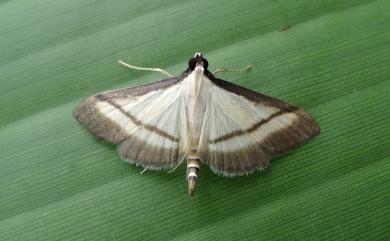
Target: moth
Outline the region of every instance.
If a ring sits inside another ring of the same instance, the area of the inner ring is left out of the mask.
[[[158,71],[171,77],[149,84],[108,91],[92,96],[78,104],[73,113],[74,117],[94,135],[110,143],[114,143],[121,158],[127,162],[142,166],[148,170],[171,169],[178,166],[183,162],[187,162],[187,172],[188,192],[190,196],[194,195],[200,163],[206,164],[217,174],[230,177],[249,174],[257,170],[264,170],[269,164],[270,159],[276,155],[285,153],[297,147],[320,132],[320,128],[316,121],[306,112],[300,108],[266,95],[248,89],[218,78],[208,70],[208,62],[201,53],[197,53],[188,62],[188,68],[178,76],[174,76],[161,69],[143,68],[121,63],[129,68]],[[225,71],[230,69],[218,69],[218,71]]]

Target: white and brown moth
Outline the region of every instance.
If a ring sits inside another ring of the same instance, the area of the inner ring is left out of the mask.
[[[303,110],[280,100],[264,95],[215,77],[208,69],[208,62],[199,52],[188,61],[188,67],[179,77],[172,77],[149,84],[104,92],[88,98],[80,103],[74,110],[74,117],[92,133],[108,142],[116,144],[120,157],[127,162],[142,166],[150,170],[171,169],[183,162],[187,162],[188,193],[192,196],[194,194],[200,162],[207,164],[213,172],[229,177],[249,174],[256,170],[264,170],[273,156],[287,152],[319,133],[320,127],[313,118]],[[168,74],[160,69],[156,70]]]

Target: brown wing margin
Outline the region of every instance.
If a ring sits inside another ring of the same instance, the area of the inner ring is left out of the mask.
[[[96,107],[96,103],[103,95],[106,100],[123,97],[134,96],[140,96],[148,93],[151,91],[161,89],[165,89],[176,84],[182,80],[184,75],[184,74],[180,77],[174,77],[139,86],[131,87],[108,91],[90,97],[80,102],[73,111],[73,116],[93,134],[98,137],[108,142],[117,144],[126,138],[124,131],[116,124],[101,114]]]
[[[251,90],[246,88],[224,80],[216,78],[216,77],[209,72],[206,74],[213,83],[223,89],[227,91],[232,92],[238,95],[243,96],[249,100],[253,102],[260,103],[271,106],[279,108],[281,110],[288,112],[300,109],[297,107],[289,104],[276,98],[265,95]]]
[[[176,84],[181,81],[184,77],[177,78],[179,77],[174,77],[166,79],[165,79],[151,83],[142,85],[115,90],[108,91],[103,93],[105,97],[110,99],[113,98],[117,98],[131,96],[141,96],[155,90],[164,89]]]
[[[248,134],[263,127],[266,123],[274,121],[283,121],[279,119],[286,113],[294,114],[296,117],[292,124],[287,127],[276,130],[271,134],[253,145],[240,150],[229,152],[222,152],[202,153],[202,155],[215,173],[227,176],[233,176],[249,174],[257,169],[264,169],[268,164],[269,159],[276,155],[285,153],[299,146],[316,135],[320,132],[320,128],[317,122],[306,112],[300,108],[287,103],[272,97],[264,95],[234,84],[224,80],[218,79],[211,74],[207,76],[215,85],[227,91],[246,98],[252,102],[274,107],[281,110],[264,120],[259,120],[253,124],[253,126],[245,130],[239,130],[209,141],[211,145],[219,142],[223,145],[223,141],[242,135]]]
[[[127,162],[146,167],[149,169],[164,169],[171,168],[176,165],[179,159],[179,147],[171,148],[153,147],[144,140],[139,139],[135,136],[128,135],[118,124],[108,118],[99,111],[96,106],[96,102],[103,101],[110,105],[127,116],[128,120],[133,122],[137,126],[141,126],[152,134],[161,136],[175,143],[179,143],[179,140],[160,129],[154,126],[143,123],[130,113],[123,110],[121,106],[115,103],[115,99],[130,97],[135,97],[144,95],[152,91],[166,89],[179,83],[184,77],[185,73],[180,77],[175,77],[159,81],[144,85],[108,91],[90,97],[80,103],[73,112],[73,116],[82,124],[94,135],[108,142],[117,144],[117,149],[121,158]]]
[[[290,129],[289,133],[294,135],[294,132],[300,133],[300,130],[305,130],[306,134],[301,137],[305,137],[303,141],[310,138],[314,136],[320,132],[320,128],[318,124],[313,117],[302,109],[275,98],[253,91],[243,87],[221,79],[216,78],[211,74],[210,79],[214,84],[227,91],[234,93],[238,95],[243,96],[249,100],[256,103],[261,103],[265,105],[275,107],[281,110],[265,120],[261,120],[255,123],[252,127],[237,134],[243,134],[246,132],[251,132],[259,128],[265,123],[270,121],[274,118],[279,116],[285,113],[289,113],[291,112],[295,114],[299,117],[297,122],[300,123],[294,123]],[[231,134],[227,134],[226,137],[235,136]],[[286,129],[285,133],[286,135],[288,131]],[[221,141],[224,137],[220,137]],[[279,148],[271,148],[275,150]],[[290,148],[283,148],[286,149],[292,149]],[[273,145],[276,145],[275,141]]]

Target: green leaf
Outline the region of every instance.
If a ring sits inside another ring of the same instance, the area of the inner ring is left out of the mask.
[[[76,0],[62,1],[40,0],[31,1],[10,0],[0,2],[0,233],[2,240],[302,240],[389,240],[390,221],[390,124],[390,13],[390,1],[352,0],[284,1],[280,0],[198,1],[130,1]],[[141,169],[124,163],[119,158],[114,147],[96,140],[72,118],[72,109],[81,99],[104,90],[150,82],[160,79],[160,75],[129,70],[115,63],[119,58],[140,66],[161,67],[178,74],[186,68],[186,61],[197,51],[202,51],[210,63],[210,68],[254,66],[249,73],[225,73],[221,77],[254,90],[277,97],[300,106],[312,114],[321,125],[321,134],[297,150],[273,160],[269,169],[246,177],[226,178],[215,175],[205,166],[201,166],[198,189],[195,198],[191,199],[186,194],[185,168],[181,167],[171,175],[164,172],[149,172],[139,176]]]

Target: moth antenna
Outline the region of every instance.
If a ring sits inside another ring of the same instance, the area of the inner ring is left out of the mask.
[[[172,77],[174,77],[175,76],[166,71],[162,69],[158,68],[149,68],[136,66],[128,64],[121,60],[118,60],[118,63],[122,65],[131,69],[140,70],[156,72],[158,72],[171,78]]]
[[[241,68],[219,68],[212,73],[215,75],[218,73],[229,72],[236,72],[245,71],[251,69],[253,66],[250,64],[245,67]]]

